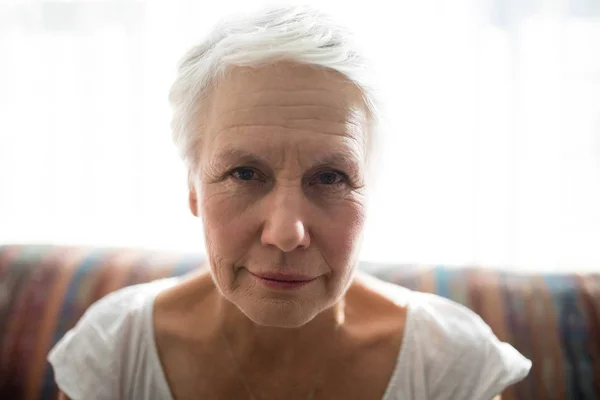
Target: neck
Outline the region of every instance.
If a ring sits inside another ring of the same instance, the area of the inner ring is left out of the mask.
[[[219,294],[216,299],[216,307],[214,308],[216,315],[216,334],[223,337],[226,343],[239,358],[271,358],[275,360],[283,358],[294,358],[309,350],[313,352],[330,346],[336,338],[337,332],[344,325],[345,299],[340,300],[333,306],[323,311],[303,326],[296,328],[283,328],[259,325],[251,320],[235,305]]]

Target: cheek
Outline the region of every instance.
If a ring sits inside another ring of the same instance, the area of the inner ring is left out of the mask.
[[[253,222],[251,218],[253,213],[249,213],[244,208],[238,197],[223,194],[213,195],[209,193],[201,197],[199,206],[203,221],[207,252],[215,273],[220,278],[226,275],[232,280],[232,266],[238,262],[246,253],[253,240]]]
[[[359,203],[351,203],[342,207],[338,207],[336,211],[330,214],[328,218],[320,218],[314,230],[321,249],[323,254],[330,266],[334,269],[352,268],[360,250],[364,225],[366,216],[364,207]]]

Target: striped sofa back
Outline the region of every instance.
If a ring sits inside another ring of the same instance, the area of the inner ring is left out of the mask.
[[[533,362],[532,371],[526,379],[508,390],[502,399],[577,399],[594,400],[600,398],[600,274],[524,275],[473,267],[454,268],[441,266],[417,266],[362,263],[360,268],[385,280],[416,290],[438,294],[463,304],[478,313],[489,324],[500,339],[510,343]],[[51,368],[46,361],[47,352],[76,322],[91,304],[108,293],[125,286],[170,276],[180,275],[202,267],[206,260],[202,255],[159,252],[146,250],[81,247],[28,245],[24,246],[0,246],[0,399],[56,399],[57,392]]]

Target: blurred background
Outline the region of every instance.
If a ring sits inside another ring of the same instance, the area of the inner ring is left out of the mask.
[[[455,265],[475,264],[521,271],[600,271],[600,3],[596,0],[472,0],[366,1],[318,0],[318,6],[346,22],[360,37],[377,69],[385,111],[382,127],[385,142],[381,172],[367,229],[362,258],[369,261]],[[211,1],[183,0],[155,1],[111,0],[2,0],[0,7],[0,244],[33,243],[138,247],[203,252],[202,226],[188,211],[185,172],[170,138],[170,109],[167,96],[180,56],[227,13],[266,3],[228,0]]]

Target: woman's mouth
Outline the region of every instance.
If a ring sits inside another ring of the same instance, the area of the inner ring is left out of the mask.
[[[293,274],[271,273],[256,273],[250,272],[251,275],[260,283],[267,287],[274,289],[279,289],[290,290],[299,289],[309,284],[317,279],[319,277],[312,277],[303,275]]]

